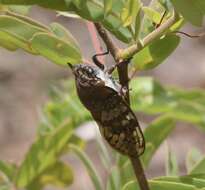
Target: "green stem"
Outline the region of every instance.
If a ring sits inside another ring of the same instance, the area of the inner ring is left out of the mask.
[[[154,30],[154,31],[149,34],[139,43],[134,44],[129,47],[122,50],[118,53],[118,59],[126,59],[131,57],[135,54],[141,50],[146,46],[152,42],[156,39],[163,35],[178,19],[178,15],[174,10],[174,13],[172,17],[171,17],[165,22],[160,26]]]

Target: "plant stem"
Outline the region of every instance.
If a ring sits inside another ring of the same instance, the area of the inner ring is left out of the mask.
[[[139,183],[140,189],[143,190],[149,190],[148,182],[146,178],[144,170],[142,166],[142,164],[139,158],[140,157],[130,157],[130,160],[132,164],[136,177]]]
[[[119,48],[113,43],[112,39],[111,39],[106,31],[103,26],[99,23],[94,23],[97,30],[100,36],[103,40],[106,45],[107,49],[108,49],[117,63],[118,59],[118,55],[117,55],[119,51]]]
[[[141,50],[146,46],[152,42],[159,37],[163,35],[165,31],[169,29],[177,20],[178,19],[178,15],[175,10],[173,16],[168,19],[167,21],[162,24],[152,32],[145,37],[141,42],[142,43],[137,43],[130,46],[129,47],[122,50],[121,51],[118,55],[121,59],[126,59],[131,57],[135,54]]]
[[[117,63],[119,63],[121,60],[118,59],[118,54],[120,50],[118,48],[113,42],[106,31],[100,23],[95,23],[95,26],[99,34],[103,40],[107,47],[107,48],[111,53]],[[141,163],[138,157],[137,156],[135,157],[130,157],[131,163],[132,161],[133,168],[141,190],[149,190],[148,183]],[[126,85],[127,89],[129,89],[129,85],[128,80],[129,82],[128,73],[128,65],[125,61],[125,64],[118,64],[118,70],[120,83],[124,88]],[[126,99],[128,103],[130,105],[129,90],[127,90]]]
[[[142,166],[142,164],[138,156],[134,157],[130,157],[130,160],[132,164],[135,175],[137,179],[141,190],[149,190],[148,182],[146,177],[145,174],[144,170]],[[128,73],[128,64],[119,64],[118,70],[120,83],[122,86],[127,88],[127,89],[129,89],[129,85],[128,80],[129,82]],[[130,100],[129,91],[130,90],[127,90],[126,96],[126,100],[128,104],[130,104]]]

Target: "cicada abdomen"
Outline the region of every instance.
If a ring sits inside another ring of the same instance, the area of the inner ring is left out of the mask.
[[[97,65],[79,64],[74,66],[70,65],[75,76],[75,80],[77,89],[78,96],[83,104],[90,112],[97,123],[99,127],[101,134],[110,145],[112,147],[119,152],[125,155],[132,156],[141,155],[144,151],[145,147],[145,143],[143,135],[137,119],[135,115],[129,106],[124,99],[121,94],[121,86],[117,82],[113,80],[110,74],[104,68],[96,66]]]

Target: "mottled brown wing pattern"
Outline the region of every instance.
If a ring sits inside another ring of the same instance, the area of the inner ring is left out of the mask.
[[[121,96],[116,93],[115,94],[115,95],[110,96],[104,104],[101,113],[101,121],[98,120],[98,123],[100,131],[103,136],[112,147],[116,150],[123,154],[131,156],[134,156],[143,154],[145,148],[145,144],[143,134],[138,123],[136,116]]]
[[[107,72],[96,67],[91,65],[86,65],[82,64],[73,66],[69,64],[75,76],[78,96],[83,104],[91,113],[93,117],[98,124],[102,135],[106,140],[113,148],[121,153],[132,157],[141,155],[144,151],[145,147],[145,143],[144,138],[136,117],[130,107],[123,98],[121,92],[120,85],[115,81],[112,78]]]

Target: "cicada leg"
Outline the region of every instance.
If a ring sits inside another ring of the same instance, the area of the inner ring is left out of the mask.
[[[97,58],[99,56],[101,56],[109,54],[109,50],[106,51],[106,52],[98,54],[95,54],[92,58],[93,61],[96,66],[97,66],[102,70],[104,70],[105,67],[104,66]]]

